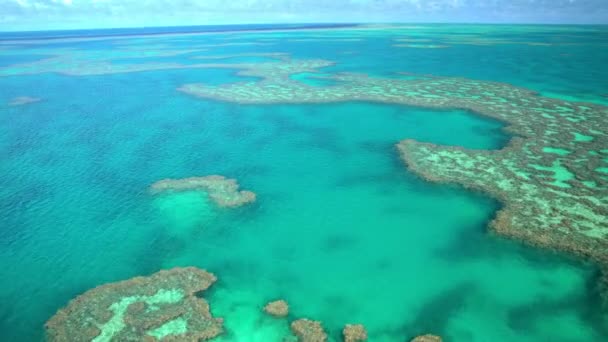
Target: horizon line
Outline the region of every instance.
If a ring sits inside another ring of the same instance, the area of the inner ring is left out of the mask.
[[[423,22],[340,22],[318,21],[320,22],[296,22],[270,23],[253,22],[221,24],[174,25],[127,26],[84,28],[78,29],[74,28],[62,29],[43,29],[21,30],[0,30],[0,34],[9,33],[28,33],[51,32],[79,32],[86,31],[151,29],[185,28],[212,27],[258,26],[262,25],[275,26],[285,26],[310,25],[307,27],[295,27],[294,30],[301,29],[301,30],[328,29],[334,28],[336,29],[360,26],[373,25],[476,25],[499,26],[608,26],[608,23],[566,23],[544,22],[442,22],[435,22],[433,21]],[[215,31],[216,33],[229,32],[245,31],[247,30],[235,30]],[[199,32],[181,32],[183,33],[212,33],[213,31],[201,31]],[[272,28],[262,28],[258,30],[272,30]],[[148,33],[153,36],[156,33]]]

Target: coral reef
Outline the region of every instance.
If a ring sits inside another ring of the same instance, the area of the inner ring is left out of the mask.
[[[277,300],[268,303],[263,307],[264,312],[275,317],[286,317],[289,313],[289,308],[288,303],[284,300]]]
[[[360,324],[347,324],[343,330],[343,334],[344,342],[350,342],[367,341],[367,332],[364,326]]]
[[[327,335],[319,321],[314,321],[307,319],[300,319],[291,323],[290,327],[293,333],[298,337],[298,341],[303,342],[323,342],[327,341]]]
[[[24,105],[41,101],[41,100],[42,99],[33,97],[25,96],[14,97],[9,103],[9,106],[17,106]]]
[[[180,91],[203,98],[251,104],[296,103],[323,103],[349,101],[366,101],[399,104],[440,109],[463,109],[507,123],[506,130],[515,136],[506,147],[497,151],[471,150],[458,147],[441,146],[409,140],[398,143],[398,150],[410,170],[431,181],[455,183],[487,193],[501,201],[504,206],[490,226],[500,234],[527,241],[535,245],[569,251],[592,259],[608,267],[608,131],[608,107],[590,103],[576,102],[540,96],[531,91],[501,83],[446,77],[428,77],[397,79],[372,78],[361,74],[342,73],[333,75],[333,79],[339,82],[332,86],[314,87],[290,79],[290,75],[303,71],[317,72],[320,67],[331,65],[330,61],[314,60],[302,61],[292,60],[287,63],[262,63],[253,68],[246,67],[238,73],[244,75],[261,77],[259,82],[245,82],[216,86],[193,84],[181,86]]]
[[[194,295],[209,288],[217,279],[212,273],[192,267],[161,271],[147,277],[137,277],[132,279],[100,286],[90,290],[70,301],[66,307],[58,311],[45,325],[48,341],[98,341],[197,341],[210,339],[222,334],[222,319],[212,318],[208,302]]]
[[[442,342],[442,338],[438,336],[429,334],[424,335],[418,336],[411,340],[411,342]]]
[[[314,96],[333,88],[320,87],[311,94],[314,98],[307,100],[305,95],[310,86],[292,79],[291,75],[308,72],[316,73],[319,68],[331,66],[333,62],[317,59],[309,60],[289,60],[278,62],[243,64],[233,64],[228,66],[241,70],[236,74],[243,76],[263,78],[262,82],[245,82],[218,87],[208,86],[201,84],[187,84],[177,89],[185,93],[205,98],[254,104],[291,102],[296,103],[313,103],[320,99]]]
[[[215,175],[200,177],[193,177],[181,179],[167,179],[161,180],[151,185],[151,190],[154,194],[169,191],[180,191],[201,190],[207,192],[210,199],[218,205],[222,207],[238,207],[255,201],[256,197],[255,193],[245,190],[239,190],[239,185],[235,179],[229,179],[223,176]]]

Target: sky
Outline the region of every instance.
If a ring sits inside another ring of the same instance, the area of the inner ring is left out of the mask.
[[[0,31],[12,31],[128,27],[207,25],[259,23],[360,22],[405,22],[549,23],[608,24],[608,0],[197,0],[0,0]]]

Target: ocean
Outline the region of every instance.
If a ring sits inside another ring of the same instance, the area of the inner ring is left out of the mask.
[[[483,83],[481,88],[505,87],[530,90],[525,96],[547,98],[561,106],[578,105],[599,113],[608,113],[608,26],[476,25],[351,25],[238,26],[13,33],[0,34],[0,341],[44,341],[45,323],[72,299],[94,287],[177,267],[194,266],[216,274],[218,281],[202,294],[215,317],[223,317],[224,331],[215,341],[273,342],[291,336],[290,323],[303,317],[321,322],[331,341],[342,341],[342,328],[349,323],[363,323],[371,342],[405,341],[424,334],[435,334],[447,341],[608,341],[608,323],[599,264],[566,248],[538,248],[531,238],[509,238],[489,226],[509,201],[485,190],[482,176],[468,184],[428,174],[434,166],[442,170],[445,160],[438,158],[417,168],[399,153],[398,142],[408,140],[493,155],[527,135],[506,128],[514,122],[478,113],[488,109],[481,95],[465,106],[436,96],[437,80],[449,80],[450,89],[462,89],[472,80]],[[237,181],[240,189],[255,192],[255,201],[237,206],[220,206],[205,188],[155,193],[149,189],[158,180],[220,175]],[[607,200],[608,146],[595,147],[598,175],[588,199]],[[574,189],[577,170],[567,167],[575,176],[561,175],[538,160],[537,174],[554,178],[558,187]],[[432,105],[401,99],[403,83],[430,90]],[[270,317],[261,308],[276,298],[289,302],[289,316],[282,318]],[[588,118],[594,131],[580,136],[608,137],[607,121]],[[606,241],[605,215],[596,219],[593,241]],[[379,89],[379,97],[368,97],[372,82]]]

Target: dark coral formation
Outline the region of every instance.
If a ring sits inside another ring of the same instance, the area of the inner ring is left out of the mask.
[[[427,76],[402,79],[371,78],[360,74],[335,74],[336,85],[325,87],[311,87],[291,79],[289,75],[301,72],[318,72],[318,68],[332,64],[327,61],[316,60],[302,61],[293,60],[285,63],[261,63],[255,68],[245,68],[239,74],[262,77],[259,82],[246,82],[217,86],[198,84],[183,85],[179,90],[199,97],[243,103],[263,104],[274,103],[320,103],[350,101],[369,101],[445,109],[464,109],[508,123],[507,130],[515,136],[505,149],[495,151],[473,150],[405,140],[398,144],[398,148],[409,169],[431,181],[456,183],[485,192],[502,201],[504,207],[490,226],[498,233],[530,242],[535,245],[569,251],[592,259],[608,267],[608,107],[595,104],[569,101],[539,96],[531,91],[506,84],[457,78],[444,78]]]
[[[151,189],[152,193],[157,193],[169,191],[184,191],[199,190],[207,192],[210,199],[222,207],[238,207],[255,201],[256,197],[255,193],[245,190],[239,190],[239,186],[236,180],[217,175],[211,175],[202,177],[193,177],[181,179],[165,179],[152,184]]]
[[[41,99],[40,98],[25,96],[19,96],[14,98],[9,102],[9,106],[17,106],[29,104],[41,101]]]
[[[366,341],[368,337],[367,332],[364,326],[360,324],[347,324],[343,330],[343,334],[344,342],[351,342]]]
[[[298,341],[303,342],[323,342],[327,341],[327,335],[322,326],[321,322],[307,319],[300,319],[291,323],[291,329],[294,334],[298,337]]]
[[[411,342],[442,342],[442,338],[438,336],[429,334],[424,335],[418,336],[411,340]]]
[[[289,313],[289,307],[288,303],[284,300],[278,300],[270,302],[269,303],[265,305],[263,309],[265,313],[275,317],[286,317]]]
[[[58,311],[45,325],[48,340],[60,342],[77,341],[198,341],[211,339],[223,333],[222,320],[212,317],[208,303],[195,295],[209,288],[217,279],[212,273],[192,267],[161,271],[147,277],[137,277],[132,279],[100,286],[90,290],[70,301],[66,307]]]

